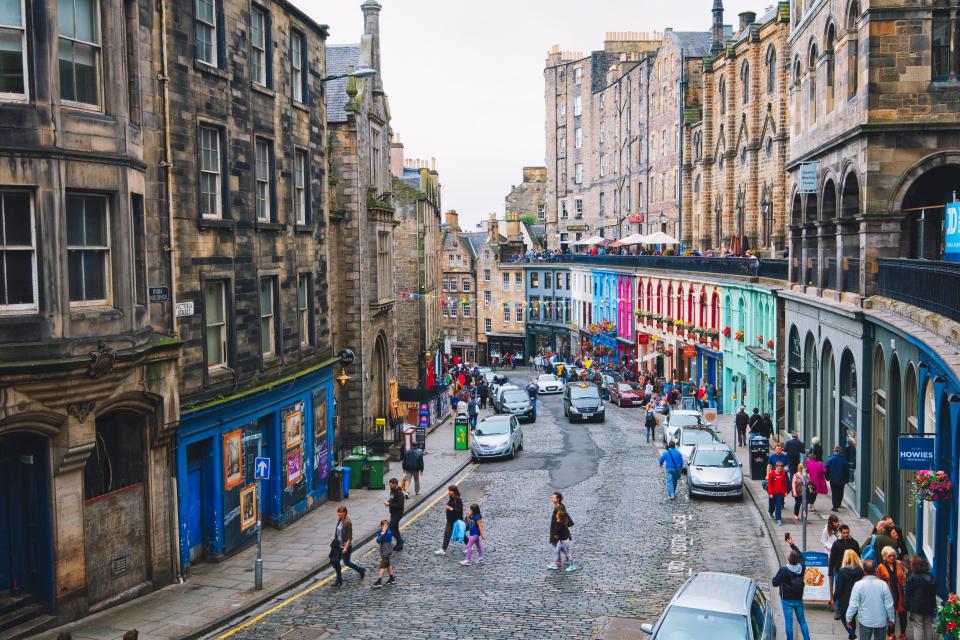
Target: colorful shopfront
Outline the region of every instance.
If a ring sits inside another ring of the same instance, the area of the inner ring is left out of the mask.
[[[255,539],[257,512],[265,524],[282,527],[327,499],[327,477],[332,469],[335,408],[333,390],[334,358],[257,390],[211,403],[193,410],[183,410],[176,440],[180,565],[185,574],[191,564],[202,559],[217,559],[243,548]],[[270,458],[270,478],[262,482],[259,496],[254,478],[256,457]]]
[[[720,345],[722,349],[722,361],[721,398],[724,411],[734,413],[743,405],[750,413],[754,407],[760,409],[761,414],[768,412],[775,425],[777,420],[776,387],[776,299],[772,289],[750,284],[736,284],[722,285]]]

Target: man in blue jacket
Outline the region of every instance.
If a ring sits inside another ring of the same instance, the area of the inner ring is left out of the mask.
[[[828,480],[831,488],[832,508],[831,510],[835,512],[839,511],[842,501],[846,484],[848,480],[848,469],[847,460],[840,446],[836,446],[833,453],[828,459],[825,465]]]
[[[658,461],[659,465],[665,469],[665,474],[666,492],[668,499],[675,500],[675,490],[680,478],[682,468],[684,466],[682,454],[676,450],[676,446],[675,441],[670,440],[667,445],[667,449],[662,453]]]

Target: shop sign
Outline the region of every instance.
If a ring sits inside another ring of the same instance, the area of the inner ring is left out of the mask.
[[[929,470],[933,468],[935,448],[935,439],[931,437],[900,436],[898,440],[898,470]]]
[[[809,389],[811,382],[811,374],[807,371],[791,370],[787,370],[787,387],[791,389]]]
[[[954,202],[946,205],[945,210],[945,233],[944,260],[952,262],[960,262],[960,202]]]
[[[589,229],[589,225],[570,225],[564,228],[567,231],[586,231]]]
[[[696,349],[693,345],[685,345],[683,348],[683,354],[684,358],[690,359],[695,358],[697,354]]]

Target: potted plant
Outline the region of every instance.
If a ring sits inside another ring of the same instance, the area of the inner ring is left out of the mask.
[[[922,470],[915,473],[913,482],[912,491],[915,497],[920,500],[934,502],[940,500],[949,500],[952,494],[953,484],[946,472],[940,470],[933,472],[926,470]]]
[[[771,339],[767,341],[767,349],[772,350],[774,349],[774,340]]]
[[[743,330],[739,330],[734,334],[734,339],[738,342],[742,343],[744,340],[744,334]]]
[[[763,344],[763,337],[762,335],[758,335],[757,338],[757,343],[761,345]]]
[[[728,326],[723,328],[722,333],[725,338],[729,338],[731,335],[731,328]]]
[[[936,633],[949,638],[955,638],[960,624],[960,597],[955,593],[951,593],[941,605],[937,608],[936,624]]]

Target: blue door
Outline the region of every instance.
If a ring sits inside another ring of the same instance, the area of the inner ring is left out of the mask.
[[[189,553],[190,562],[196,561],[203,556],[205,538],[204,519],[204,472],[205,454],[208,448],[207,443],[196,443],[188,447],[187,454],[187,485],[185,495],[185,502],[183,511],[186,525],[185,540]]]
[[[52,582],[52,565],[50,544],[50,512],[47,465],[47,444],[44,438],[35,434],[19,433],[0,437],[0,595],[6,591],[12,594],[30,593],[43,602],[50,602]]]

